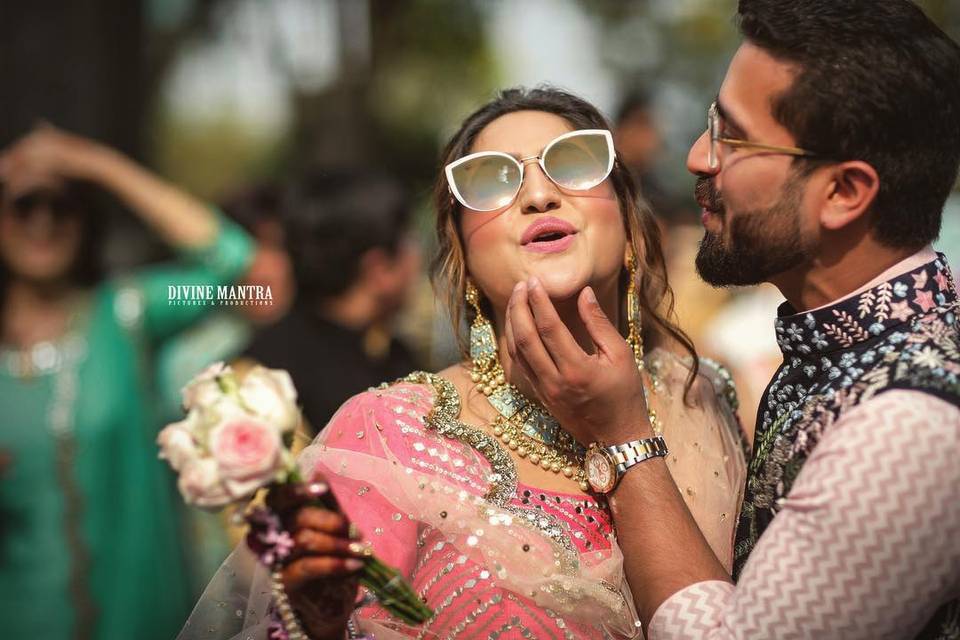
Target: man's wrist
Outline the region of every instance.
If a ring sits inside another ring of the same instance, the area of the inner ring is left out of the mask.
[[[617,444],[621,444],[635,440],[652,438],[655,434],[647,416],[642,416],[636,420],[613,427],[599,438],[594,440],[602,441],[609,446]]]

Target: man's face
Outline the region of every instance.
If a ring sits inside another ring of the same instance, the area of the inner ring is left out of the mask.
[[[770,280],[810,261],[816,247],[819,227],[808,203],[807,179],[798,173],[799,162],[788,155],[748,148],[737,148],[721,143],[717,145],[718,167],[712,168],[708,165],[709,133],[705,132],[693,145],[688,156],[688,170],[698,176],[695,195],[701,207],[705,234],[696,259],[698,272],[705,281],[716,286],[755,284]],[[775,120],[772,111],[773,99],[789,87],[793,80],[792,67],[778,61],[756,46],[744,42],[732,60],[718,97],[720,136],[779,146],[797,146],[793,136]]]

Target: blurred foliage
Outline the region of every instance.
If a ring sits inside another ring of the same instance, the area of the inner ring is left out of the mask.
[[[156,108],[149,131],[154,163],[166,174],[202,195],[214,197],[240,180],[287,176],[292,167],[342,162],[376,164],[395,171],[422,194],[437,174],[438,149],[463,117],[488,98],[499,85],[497,53],[488,42],[488,13],[496,3],[518,0],[326,0],[344,11],[366,1],[370,40],[367,60],[351,59],[346,43],[340,42],[342,69],[333,83],[319,88],[303,88],[279,59],[275,72],[286,79],[292,116],[285,136],[270,140],[226,112],[218,122],[192,123]],[[733,19],[737,0],[572,0],[599,33],[601,61],[624,95],[636,91],[649,95],[662,116],[667,148],[662,164],[668,183],[685,184],[682,155],[702,124],[702,107],[717,90],[730,56],[739,40]],[[152,26],[147,44],[149,55],[148,93],[156,106],[157,89],[179,54],[195,44],[217,37],[218,21],[244,3],[259,3],[262,10],[271,11],[267,0],[147,0]],[[960,3],[955,0],[919,0],[925,11],[952,36],[960,37]],[[267,37],[283,39],[278,29]]]
[[[252,134],[245,122],[227,116],[199,125],[183,121],[162,112],[157,118],[149,142],[153,152],[152,161],[164,176],[198,196],[214,200],[249,183],[273,177],[284,166],[288,151],[288,138],[276,139]]]
[[[161,171],[203,196],[215,197],[239,179],[283,178],[296,166],[370,163],[392,170],[406,180],[415,191],[422,192],[435,177],[438,148],[443,138],[460,118],[485,99],[496,84],[495,65],[484,35],[480,2],[467,1],[452,3],[444,0],[369,0],[370,59],[360,61],[349,51],[350,43],[340,41],[341,74],[332,84],[313,89],[297,83],[280,55],[273,63],[288,87],[292,118],[284,140],[266,140],[226,113],[218,122],[191,123],[159,108],[153,113],[152,160]],[[164,13],[155,32],[154,58],[169,66],[177,48],[217,37],[218,22],[211,15],[228,15],[246,0],[184,0],[187,5],[171,17]],[[267,37],[279,41],[284,35],[265,26]],[[342,7],[353,0],[333,0]]]
[[[405,2],[379,0],[374,2],[373,57],[367,105],[379,129],[379,147],[394,169],[407,175],[419,189],[430,184],[437,171],[438,147],[460,120],[487,98],[496,83],[494,59],[484,36],[483,17],[476,2],[449,3],[438,0],[416,0]]]

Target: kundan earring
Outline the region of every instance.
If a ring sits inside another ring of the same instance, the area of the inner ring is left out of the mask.
[[[474,317],[470,327],[470,356],[472,363],[471,380],[478,385],[479,390],[486,396],[490,396],[497,388],[506,383],[504,370],[500,364],[498,354],[498,347],[494,331],[490,322],[483,314],[480,304],[479,293],[471,281],[467,281],[465,297],[468,304],[474,308]]]
[[[626,298],[627,312],[628,335],[626,340],[633,352],[638,369],[643,372],[645,368],[644,359],[644,346],[642,334],[642,321],[640,301],[637,285],[637,264],[636,257],[631,253],[627,259],[628,279]],[[648,417],[655,434],[662,435],[662,426],[659,420],[656,410],[652,407],[646,385],[643,386],[644,397],[648,411]],[[649,369],[650,385],[655,393],[659,392],[661,386],[655,359]]]
[[[627,342],[633,351],[638,368],[643,369],[643,351],[642,322],[640,301],[637,286],[637,268],[635,256],[631,253],[627,259],[628,279],[626,297],[626,306],[628,330]]]

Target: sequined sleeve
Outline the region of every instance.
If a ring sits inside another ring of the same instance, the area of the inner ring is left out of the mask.
[[[648,632],[651,640],[770,638],[843,638],[847,640],[914,637],[941,605],[960,595],[960,505],[956,495],[960,482],[960,409],[931,395],[913,391],[889,391],[850,410],[835,423],[812,452],[778,514],[753,550],[737,585],[721,582],[700,582],[675,593],[657,609]],[[960,610],[954,609],[954,629],[960,628]]]

